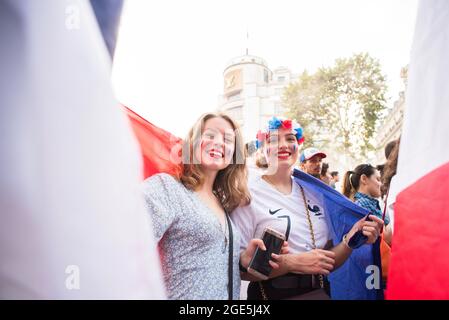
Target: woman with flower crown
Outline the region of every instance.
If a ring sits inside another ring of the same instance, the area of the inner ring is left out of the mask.
[[[229,116],[218,113],[209,113],[202,116],[190,130],[182,150],[182,174],[178,177],[162,173],[154,175],[143,182],[143,186],[147,209],[152,221],[154,233],[158,241],[164,278],[169,299],[203,299],[239,299],[240,283],[239,260],[243,264],[248,264],[256,248],[265,249],[263,242],[259,239],[248,240],[248,249],[239,250],[240,240],[238,230],[232,226],[228,214],[238,206],[249,203],[250,198],[246,182],[246,169],[243,143],[238,126]],[[279,267],[274,261],[269,261],[273,268]],[[287,252],[289,248],[285,245],[282,252]],[[274,255],[273,260],[278,256]]]
[[[359,229],[368,238],[367,243],[375,243],[383,224],[382,220],[376,217],[372,217],[371,221],[359,220],[346,235],[341,243],[333,244],[330,240],[330,234],[325,218],[326,212],[319,206],[320,202],[309,192],[294,182],[292,177],[293,169],[298,160],[300,146],[304,140],[302,129],[295,120],[274,117],[269,121],[267,130],[257,133],[257,145],[262,148],[268,166],[267,171],[259,177],[249,182],[249,187],[251,198],[251,203],[245,206],[236,208],[231,215],[232,220],[240,232],[243,244],[253,238],[261,238],[264,228],[270,227],[285,235],[288,240],[290,253],[280,256],[279,268],[272,271],[269,280],[250,282],[248,289],[248,299],[285,299],[328,298],[329,287],[326,277],[330,272],[341,265],[350,256],[353,249],[349,245],[349,240]],[[320,295],[313,296],[313,292],[320,292]],[[308,207],[313,209],[313,214],[310,214]],[[318,288],[325,290],[314,290]]]

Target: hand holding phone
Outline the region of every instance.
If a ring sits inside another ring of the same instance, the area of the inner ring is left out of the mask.
[[[249,273],[263,280],[268,279],[270,272],[271,274],[272,268],[269,263],[272,253],[278,254],[281,252],[282,246],[285,240],[285,236],[273,229],[267,227],[264,231],[262,239],[266,248],[265,252],[258,247],[255,252],[248,267],[248,273]]]
[[[368,239],[368,237],[364,235],[362,230],[357,230],[359,231],[355,232],[348,242],[348,246],[352,249],[356,249],[360,247],[366,243]],[[364,218],[363,220],[366,221],[372,221],[369,216],[371,215],[369,214],[367,214]]]

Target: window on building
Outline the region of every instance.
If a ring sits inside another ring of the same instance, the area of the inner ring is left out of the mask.
[[[267,70],[265,68],[264,71],[264,82],[267,83],[269,82],[269,74]]]
[[[285,80],[285,76],[279,76],[277,79],[278,82],[283,83]]]

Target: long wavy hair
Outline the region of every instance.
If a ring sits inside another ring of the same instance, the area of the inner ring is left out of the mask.
[[[241,133],[238,124],[227,115],[222,113],[206,113],[200,117],[191,129],[183,143],[182,153],[183,165],[183,169],[180,178],[181,183],[187,188],[194,191],[198,190],[204,182],[204,174],[200,161],[194,157],[196,148],[200,147],[201,137],[206,122],[210,119],[218,117],[227,121],[233,129],[235,134],[235,146],[232,161],[227,167],[219,171],[215,179],[213,186],[213,191],[221,203],[224,209],[229,213],[239,206],[250,204],[250,195],[247,184],[246,152]]]

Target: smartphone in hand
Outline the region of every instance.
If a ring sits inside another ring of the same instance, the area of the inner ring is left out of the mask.
[[[267,280],[272,270],[272,268],[269,262],[271,258],[272,253],[280,254],[283,244],[285,240],[285,236],[277,231],[273,229],[267,227],[264,231],[262,238],[266,248],[265,252],[258,247],[255,252],[253,256],[247,269],[249,273],[263,280]]]
[[[366,243],[368,239],[368,237],[363,234],[363,230],[358,230],[351,238],[348,243],[348,246],[353,249],[356,249],[360,247]],[[369,214],[367,214],[364,219],[364,220],[368,221],[372,221],[369,216],[371,215]]]

